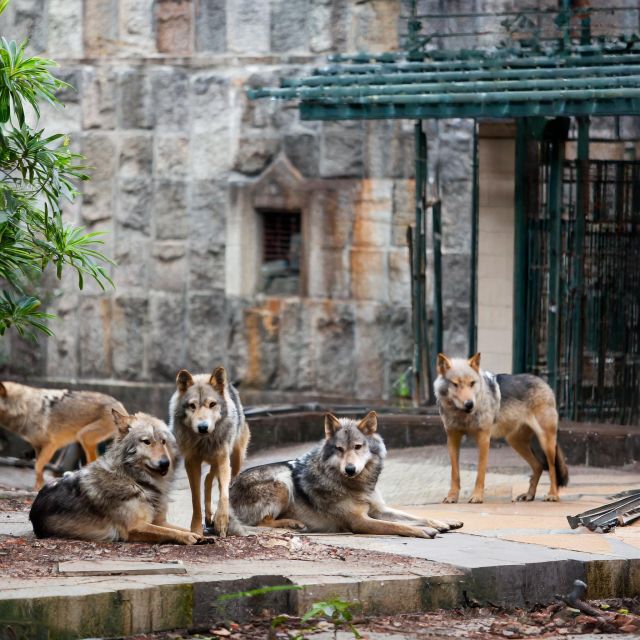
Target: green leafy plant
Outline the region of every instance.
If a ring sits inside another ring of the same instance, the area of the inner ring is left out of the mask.
[[[62,277],[64,266],[73,269],[77,275],[79,288],[83,289],[85,277],[90,276],[102,289],[113,284],[103,264],[114,264],[97,250],[100,244],[99,233],[85,233],[83,228],[64,223],[62,219],[62,204],[73,200],[78,193],[73,183],[88,179],[82,157],[70,150],[68,137],[63,134],[45,135],[44,129],[31,128],[26,113],[31,109],[38,123],[41,104],[62,105],[56,97],[58,90],[68,85],[54,76],[51,71],[56,65],[54,61],[39,57],[30,57],[25,53],[26,42],[21,44],[1,38],[0,46],[0,276],[6,287],[0,298],[0,336],[11,326],[20,334],[34,336],[34,330],[52,335],[45,322],[55,316],[39,311],[41,303],[38,297],[27,291],[36,276],[53,264],[58,280]],[[0,14],[6,7],[10,0],[0,0]]]
[[[393,385],[393,389],[394,395],[400,398],[409,398],[411,395],[411,379],[412,369],[409,367],[400,375]]]
[[[311,607],[303,616],[301,620],[304,623],[312,619],[323,618],[333,624],[334,638],[337,638],[337,633],[340,628],[345,627],[353,634],[354,638],[358,639],[362,637],[353,623],[353,611],[357,604],[346,601],[339,598],[336,598],[325,601],[315,602]]]
[[[360,604],[346,601],[339,598],[334,598],[324,601],[315,602],[302,617],[300,623],[305,624],[312,620],[319,619],[325,620],[333,625],[334,638],[337,638],[338,630],[343,627],[348,629],[353,635],[356,640],[362,637],[353,623],[353,612]],[[227,602],[243,598],[249,598],[261,596],[276,592],[303,589],[298,585],[275,585],[221,595],[216,600],[216,604],[221,605]],[[271,632],[268,638],[275,638],[274,632],[291,619],[290,615],[280,614],[271,619]],[[290,640],[307,640],[303,630],[289,634]]]

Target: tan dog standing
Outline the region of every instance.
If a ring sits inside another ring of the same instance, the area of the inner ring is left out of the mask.
[[[122,404],[110,396],[95,392],[60,389],[42,389],[12,382],[1,382],[0,387],[0,425],[25,440],[34,447],[36,452],[35,471],[36,475],[35,489],[39,490],[44,484],[44,469],[57,450],[76,441],[82,446],[88,464],[97,458],[97,444],[116,435],[117,429],[112,413],[113,409],[123,414],[127,413]]]
[[[242,466],[250,436],[237,390],[228,382],[225,368],[219,367],[211,374],[201,374],[193,375],[184,369],[177,374],[176,389],[169,406],[170,423],[183,456],[191,490],[193,514],[191,524],[191,531],[202,535],[203,527],[201,500],[201,467],[204,462],[211,466],[204,483],[205,522],[208,527],[212,525],[220,536],[243,534],[242,527],[233,518],[230,530],[229,487],[232,478],[238,474]],[[220,495],[215,517],[212,511],[212,483],[217,476]]]
[[[548,469],[550,477],[550,489],[545,501],[559,500],[558,486],[567,486],[569,476],[564,457],[557,443],[558,416],[553,391],[543,380],[530,374],[496,375],[480,369],[480,353],[468,359],[450,358],[441,353],[437,360],[438,377],[434,384],[435,394],[446,432],[448,449],[451,462],[451,488],[444,502],[458,502],[460,487],[459,460],[460,445],[464,435],[474,438],[478,446],[478,468],[475,486],[469,503],[483,503],[485,478],[491,437],[502,437],[532,467],[532,474],[528,491],[517,497],[517,501],[530,501],[534,499],[538,483],[543,470]],[[531,447],[531,440],[535,434],[544,453],[539,460]]]

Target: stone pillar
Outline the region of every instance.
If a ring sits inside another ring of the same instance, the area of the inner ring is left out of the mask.
[[[479,224],[478,253],[478,349],[482,354],[482,367],[495,372],[511,372],[512,366],[514,237],[515,131],[513,127],[493,127],[485,126],[480,128],[479,153]]]

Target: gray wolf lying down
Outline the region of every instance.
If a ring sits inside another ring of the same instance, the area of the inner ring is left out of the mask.
[[[386,453],[382,438],[377,433],[377,418],[375,412],[371,412],[360,421],[343,418],[339,419],[329,413],[325,417],[325,439],[303,456],[293,461],[268,464],[248,469],[239,474],[231,486],[230,499],[234,513],[243,524],[304,529],[310,532],[350,532],[362,534],[377,534],[432,538],[438,533],[461,527],[463,523],[414,518],[409,514],[387,507],[376,487]]]

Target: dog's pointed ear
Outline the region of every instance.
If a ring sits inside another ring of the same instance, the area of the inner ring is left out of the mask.
[[[176,377],[176,385],[177,389],[181,392],[185,392],[188,388],[194,384],[193,376],[185,369],[181,369],[178,373]]]
[[[212,374],[210,379],[209,384],[221,394],[227,384],[227,375],[226,370],[222,367],[217,367]]]
[[[440,376],[446,376],[447,371],[451,368],[452,364],[445,354],[439,353],[437,357],[437,370]]]
[[[468,363],[471,367],[473,369],[477,372],[481,371],[480,370],[480,362],[481,356],[480,352],[476,352],[468,361]]]
[[[377,415],[375,411],[371,411],[358,423],[357,427],[363,434],[367,435],[371,435],[377,431]]]
[[[7,395],[7,390],[4,384],[5,383],[0,382],[0,397],[6,397]]]
[[[119,432],[119,436],[122,437],[128,433],[130,429],[130,422],[131,416],[121,413],[115,409],[112,409],[112,415],[116,426]]]
[[[325,435],[327,439],[331,438],[342,426],[339,421],[334,415],[330,413],[326,413],[325,416],[324,426],[325,428]]]

